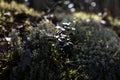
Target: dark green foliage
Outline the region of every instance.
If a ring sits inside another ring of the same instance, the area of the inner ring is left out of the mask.
[[[45,34],[51,34],[47,32],[43,29],[38,28],[41,27],[40,25],[39,27],[35,28],[32,32],[30,36],[31,49],[32,53],[32,59],[31,74],[31,79],[34,80],[55,80],[59,73],[54,73],[58,71],[57,69],[57,65],[52,61],[50,57],[51,57],[52,54],[51,49],[51,43],[50,39],[51,39],[53,38]]]
[[[58,38],[55,37],[51,37],[45,34],[51,34],[50,33],[38,28],[37,28],[33,31],[32,32],[32,38],[31,43],[33,48],[32,52],[33,58],[32,64],[35,66],[32,66],[32,75],[31,73],[32,79],[41,80],[39,79],[52,80],[77,80],[119,80],[119,56],[120,50],[119,52],[120,47],[119,38],[112,30],[105,28],[99,26],[93,22],[90,22],[90,25],[88,22],[86,25],[76,24],[75,26],[76,30],[74,31],[70,30],[73,28],[69,26],[71,28],[66,28],[62,27],[66,30],[62,32],[64,33],[57,34],[56,36],[63,35],[63,34],[68,36],[70,37],[65,37],[63,40],[62,36]],[[70,39],[68,42],[67,39]],[[67,43],[67,47],[66,45]]]
[[[91,23],[87,25],[80,25],[79,23],[78,27],[76,24],[76,30],[75,35],[72,42],[73,42],[74,46],[76,50],[75,50],[77,62],[77,66],[79,64],[78,70],[80,73],[82,72],[88,75],[88,79],[93,80],[110,80],[119,80],[118,74],[119,70],[118,66],[116,65],[119,65],[119,61],[120,45],[119,41],[120,41],[119,37],[111,30],[97,25],[92,22],[89,22]],[[116,70],[117,68],[117,72]],[[92,26],[91,24],[92,23]]]
[[[119,74],[117,73],[119,70],[116,65],[120,65],[119,62],[120,45],[119,41],[120,41],[119,37],[111,30],[107,28],[100,27],[97,25],[93,23],[93,24],[94,25],[90,26],[92,22],[90,22],[90,24],[84,26],[84,25],[79,26],[79,24],[75,26],[77,27],[75,28],[79,28],[79,30],[77,29],[74,37],[74,41],[73,41],[75,45],[77,56],[76,60],[77,59],[79,66],[79,70],[77,71],[81,72],[81,69],[83,73],[84,71],[86,75],[88,75],[89,78],[87,79],[92,80],[119,80],[120,77],[118,77]],[[117,72],[116,70],[117,68]]]

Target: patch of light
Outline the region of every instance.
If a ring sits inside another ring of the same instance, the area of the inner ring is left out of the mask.
[[[71,2],[68,6],[68,8],[73,8],[74,6],[73,2],[72,4]]]
[[[100,12],[99,11],[98,16],[102,16],[102,13]]]
[[[70,10],[71,12],[75,12],[76,11],[75,8],[71,8]]]
[[[96,5],[96,3],[95,2],[91,2],[91,6],[95,7]]]
[[[28,0],[25,0],[25,2],[28,2]]]

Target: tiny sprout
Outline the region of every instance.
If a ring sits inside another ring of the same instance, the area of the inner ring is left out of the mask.
[[[65,31],[65,29],[58,25],[55,27],[55,28],[59,30]]]
[[[11,42],[11,37],[5,37],[6,41]]]
[[[61,38],[63,39],[67,37],[67,35],[61,34]]]
[[[62,27],[58,25],[54,28],[60,29]]]
[[[61,42],[62,41],[60,38],[57,40]]]
[[[57,36],[53,36],[56,38],[59,38],[58,34]]]
[[[10,12],[6,12],[5,14],[4,12],[4,16],[9,17],[11,16],[11,13]]]
[[[52,46],[55,46],[55,44],[52,44]]]
[[[68,26],[72,23],[70,22],[66,23],[68,22],[66,22],[61,24],[63,24],[65,27],[65,25]]]
[[[77,29],[73,28],[71,29],[74,31]]]
[[[67,42],[68,41],[71,39],[67,38]]]
[[[65,31],[65,29],[63,28],[60,29],[63,31]]]

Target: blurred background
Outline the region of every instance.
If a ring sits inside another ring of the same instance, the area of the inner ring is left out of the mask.
[[[62,8],[63,11],[68,11],[66,12],[71,11],[69,12],[82,11],[92,13],[103,13],[105,8],[106,8],[110,11],[113,18],[115,18],[119,19],[120,17],[120,9],[119,11],[120,7],[120,0],[101,0],[103,1],[99,0],[4,0],[8,2],[15,1],[18,3],[23,3],[27,5],[29,7],[31,7],[35,9],[36,10],[40,11],[51,12],[59,8]]]

